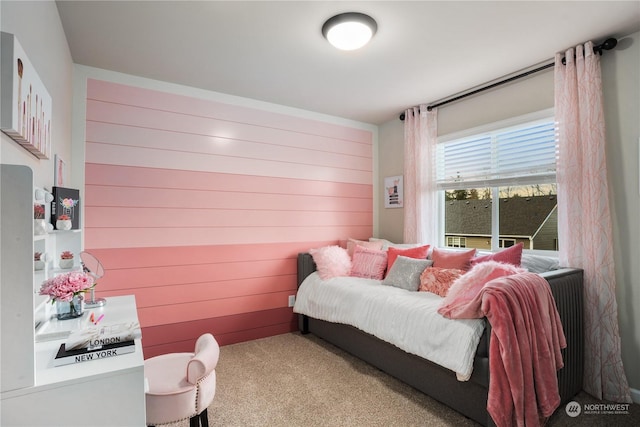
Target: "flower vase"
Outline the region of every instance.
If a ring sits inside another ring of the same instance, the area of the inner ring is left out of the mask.
[[[47,234],[47,224],[45,220],[43,219],[34,219],[34,235],[40,235]]]
[[[60,259],[59,263],[59,267],[62,269],[70,269],[74,266],[74,262],[73,258],[69,259]]]
[[[58,320],[66,320],[81,317],[84,312],[84,297],[81,293],[77,295],[75,295],[71,301],[62,301],[56,300],[55,302]]]

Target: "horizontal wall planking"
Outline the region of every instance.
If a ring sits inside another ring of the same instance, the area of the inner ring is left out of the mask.
[[[277,129],[260,127],[244,123],[232,123],[211,119],[159,112],[156,111],[89,101],[87,108],[90,116],[87,122],[85,139],[89,142],[122,145],[229,155],[243,155],[242,148],[269,155],[275,152],[293,160],[295,156],[303,158],[313,155],[322,160],[331,159],[350,159],[354,161],[365,158],[371,161],[373,148],[371,144],[343,140],[314,135],[294,133]]]
[[[178,155],[173,151],[166,151],[147,148],[114,146],[102,144],[95,144],[87,142],[86,162],[152,168],[159,168],[181,170],[191,170],[232,174],[257,175],[261,176],[344,182],[363,184],[370,184],[372,180],[372,173],[370,169],[365,170],[289,162],[285,160],[270,160],[230,157],[182,152]]]
[[[220,190],[199,190],[120,187],[91,185],[85,185],[84,207],[126,207],[173,208],[216,209],[284,210],[304,210],[358,212],[373,212],[372,198],[362,198],[334,197],[280,193],[276,194],[272,193],[230,192],[225,190],[224,183],[220,183]],[[126,225],[126,218],[121,219]]]
[[[373,228],[369,225],[364,226],[290,227],[260,227],[188,228],[184,227],[146,228],[85,228],[85,248],[110,248],[180,246],[221,245],[266,244],[272,243],[318,241],[324,240],[339,241],[349,237],[363,236],[367,238],[372,236]]]
[[[143,341],[145,345],[155,346],[171,342],[175,342],[183,340],[196,340],[202,333],[210,333],[217,337],[221,335],[241,331],[251,330],[260,327],[271,326],[283,324],[287,324],[297,319],[297,315],[293,313],[292,308],[280,308],[276,309],[253,312],[221,317],[213,317],[201,320],[192,321],[159,326],[147,327],[143,329]]]
[[[330,212],[320,211],[310,208],[306,210],[222,209],[193,208],[123,207],[98,207],[90,206],[85,208],[85,218],[84,226],[92,228],[129,227],[143,228],[150,227],[163,227],[179,225],[185,225],[189,227],[256,227],[280,226],[284,224],[295,227],[316,226],[339,226],[362,225],[372,226],[373,222],[371,212]]]
[[[198,301],[189,303],[147,307],[138,307],[138,315],[141,326],[146,327],[181,322],[233,315],[249,312],[260,311],[288,307],[288,297],[292,291],[287,291],[225,299]]]
[[[175,94],[88,78],[87,85],[87,98],[127,105],[132,105],[164,111],[169,111],[215,118],[232,122],[244,122],[267,127],[272,127],[307,134],[322,135],[333,138],[356,141],[364,143],[371,141],[371,131],[348,126],[343,126],[310,119],[299,118],[286,114],[277,113],[199,98]]]
[[[110,165],[94,163],[85,163],[85,184],[90,185],[96,185],[122,187],[204,190],[220,190],[222,182],[225,191],[234,192],[300,195],[310,195],[330,197],[353,198],[372,198],[372,187],[371,183],[362,184],[304,179],[295,179],[249,175],[230,174],[210,172],[156,168],[135,167],[120,165]]]
[[[293,275],[296,271],[296,260],[288,258],[269,260],[249,260],[219,263],[212,259],[209,263],[181,265],[177,264],[153,267],[118,269],[108,269],[101,281],[105,288],[111,290],[166,286],[180,284],[188,285],[222,281],[274,276]]]
[[[171,265],[188,265],[208,263],[247,262],[266,260],[296,259],[299,252],[306,252],[311,248],[337,244],[338,240],[319,240],[316,241],[272,243],[268,244],[224,245],[183,246],[163,247],[141,247],[106,249],[91,248],[87,249],[99,259],[107,272],[116,269],[151,267]],[[293,269],[284,273],[295,273],[295,268]],[[355,238],[360,236],[348,236]]]

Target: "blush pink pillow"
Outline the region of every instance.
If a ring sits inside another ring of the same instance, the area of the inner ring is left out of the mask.
[[[430,245],[426,245],[417,247],[404,249],[401,248],[389,247],[387,251],[387,272],[390,271],[393,264],[398,256],[404,256],[409,258],[420,259],[426,259],[429,251]]]
[[[310,249],[309,251],[315,263],[318,274],[323,281],[333,277],[344,276],[349,276],[352,267],[351,258],[343,247],[336,246],[329,246],[315,249]]]
[[[420,276],[420,282],[419,291],[430,292],[442,297],[446,296],[450,288],[455,281],[457,279],[465,273],[465,271],[457,269],[450,269],[435,267],[427,267]]]
[[[349,255],[353,258],[354,251],[357,245],[366,248],[377,250],[382,250],[383,245],[383,241],[373,241],[371,242],[367,241],[363,241],[349,238],[347,242],[347,250]]]
[[[434,262],[433,266],[436,267],[451,269],[457,269],[467,271],[471,266],[471,260],[475,255],[477,249],[473,249],[466,251],[456,251],[433,248],[432,259]]]
[[[356,277],[368,278],[372,279],[381,280],[383,279],[387,264],[387,255],[386,251],[371,249],[363,247],[359,245],[355,247],[352,259],[352,267],[350,275]]]
[[[451,318],[470,318],[465,316],[465,310],[468,310],[467,304],[474,299],[479,293],[485,284],[496,278],[524,272],[527,270],[510,264],[501,263],[494,261],[487,261],[475,265],[471,270],[458,278],[451,286],[438,311],[441,315]]]
[[[523,249],[523,243],[520,243],[504,249],[498,252],[482,256],[476,257],[471,260],[471,265],[473,266],[479,263],[491,260],[494,261],[510,264],[517,266],[521,266],[521,261]]]

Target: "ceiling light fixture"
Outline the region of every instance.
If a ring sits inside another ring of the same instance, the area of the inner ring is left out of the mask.
[[[377,28],[377,24],[375,20],[369,16],[361,13],[353,12],[349,12],[334,16],[326,21],[322,28],[322,35],[335,47],[342,50],[353,50],[358,49],[366,45],[376,32]]]

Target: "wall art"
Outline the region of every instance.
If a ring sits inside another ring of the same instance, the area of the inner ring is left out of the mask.
[[[403,208],[403,176],[394,176],[392,177],[386,177],[384,180],[384,186],[385,208]]]
[[[0,98],[1,106],[0,129],[11,138],[39,159],[49,159],[51,151],[51,136],[52,100],[40,78],[14,35],[2,31],[0,35],[1,51],[1,70],[0,85],[1,89]]]

